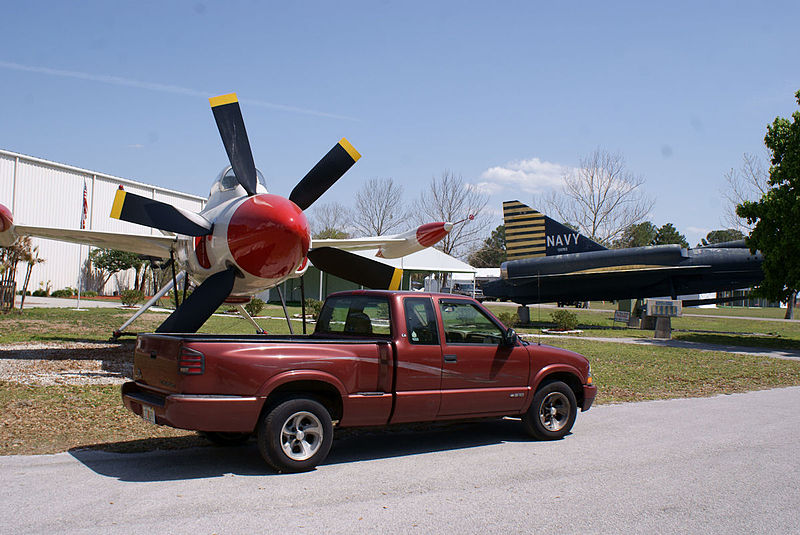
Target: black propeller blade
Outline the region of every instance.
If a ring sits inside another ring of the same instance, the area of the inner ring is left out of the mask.
[[[236,178],[249,195],[254,195],[256,191],[257,178],[255,164],[237,97],[235,93],[209,98],[214,117]]]
[[[170,232],[192,236],[203,236],[212,233],[212,223],[198,214],[149,198],[127,192],[120,188],[116,193],[110,217]]]
[[[201,327],[230,294],[233,288],[236,275],[236,270],[232,267],[208,277],[204,282],[189,295],[186,299],[155,331],[161,333],[194,333]]]
[[[315,267],[328,273],[372,289],[381,289],[398,290],[401,283],[403,270],[343,250],[330,247],[321,247],[309,251],[308,257]]]
[[[295,187],[288,198],[304,211],[311,205],[340,178],[361,156],[346,139],[342,138],[306,175]]]

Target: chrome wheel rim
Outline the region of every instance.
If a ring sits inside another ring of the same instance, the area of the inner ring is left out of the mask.
[[[312,413],[305,411],[300,411],[289,416],[283,425],[281,431],[281,445],[284,452],[289,458],[295,461],[304,461],[309,459],[320,449],[323,438],[323,428],[320,420]]]
[[[569,413],[570,403],[567,397],[561,392],[550,392],[544,399],[540,407],[539,418],[541,423],[547,431],[555,432],[559,431],[565,427],[569,418]]]

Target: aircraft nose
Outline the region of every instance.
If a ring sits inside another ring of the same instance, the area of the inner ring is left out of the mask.
[[[261,194],[248,197],[236,210],[229,221],[227,238],[229,249],[237,265],[251,275],[267,279],[281,278],[290,274],[307,254],[310,244],[310,240],[307,220],[301,209],[291,201],[281,196],[270,194]]]

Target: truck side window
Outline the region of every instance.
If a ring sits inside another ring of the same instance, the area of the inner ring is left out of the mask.
[[[315,335],[375,336],[390,337],[390,321],[388,300],[382,297],[362,296],[345,296],[343,297],[332,297],[326,300],[320,314],[314,331]]]
[[[432,345],[438,345],[439,343],[437,323],[433,308],[432,302],[430,298],[405,298],[404,305],[408,340],[413,344]]]
[[[467,344],[485,344],[498,345],[502,340],[502,329],[471,303],[446,300],[440,300],[440,306],[445,333],[446,343]]]

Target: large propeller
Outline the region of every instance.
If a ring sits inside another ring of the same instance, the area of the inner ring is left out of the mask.
[[[232,169],[238,182],[253,200],[246,206],[241,204],[242,218],[249,209],[253,214],[247,215],[247,229],[239,229],[244,245],[235,240],[231,243],[230,230],[239,222],[232,217],[228,227],[228,238],[235,263],[239,263],[238,253],[258,256],[265,245],[250,242],[258,240],[256,232],[268,232],[268,236],[275,241],[283,239],[271,231],[270,215],[280,204],[274,195],[257,195],[257,172],[237,96],[233,93],[208,99]],[[179,234],[198,237],[213,234],[213,222],[198,214],[152,199],[119,189],[115,198],[111,217]],[[253,267],[246,263],[238,265],[229,264],[227,268],[208,277],[158,328],[156,332],[196,332],[231,293],[237,276],[241,276],[240,268],[253,273]],[[305,210],[324,194],[361,156],[346,139],[342,138],[294,187],[283,210],[287,213],[298,209]],[[398,288],[403,271],[338,249],[323,247],[308,253],[308,258],[321,270],[371,288]],[[306,254],[308,236],[301,254]],[[269,204],[269,212],[261,212]]]

